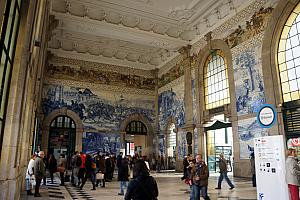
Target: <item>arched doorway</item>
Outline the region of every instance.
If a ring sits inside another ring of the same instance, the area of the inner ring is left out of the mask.
[[[48,148],[48,152],[49,154],[53,154],[56,158],[59,158],[60,154],[65,154],[68,160],[69,161],[72,155],[75,150],[76,136],[76,126],[74,120],[67,116],[58,116],[54,119],[53,119],[50,125],[49,133]]]
[[[129,116],[121,123],[120,129],[121,135],[122,133],[121,142],[125,145],[122,147],[124,151],[131,152],[133,151],[126,150],[127,146],[128,144],[129,146],[128,148],[134,149],[135,151],[135,146],[142,146],[141,153],[141,155],[147,155],[150,159],[155,148],[153,141],[153,128],[149,120],[144,116],[140,114],[133,114]],[[137,145],[139,144],[144,144],[142,145]]]
[[[216,115],[212,117],[212,122],[208,123],[204,125],[206,145],[207,164],[208,164],[209,171],[213,173],[218,171],[219,169],[219,158],[221,153],[223,153],[226,160],[229,162],[230,170],[230,171],[234,170],[232,168],[233,145],[232,123],[227,119],[229,118],[225,118],[224,114],[219,114],[221,115]]]
[[[167,169],[175,169],[176,163],[176,144],[177,140],[176,127],[174,123],[171,123],[168,128],[167,137],[167,141],[166,139],[167,145]]]
[[[73,120],[75,125],[75,150],[78,151],[82,151],[82,144],[83,128],[83,124],[79,116],[74,112],[65,108],[61,108],[63,109],[58,109],[53,111],[49,114],[46,117],[43,122],[42,136],[41,141],[42,139],[41,150],[44,150],[47,154],[48,150],[49,140],[50,127],[52,123],[54,120],[55,119],[60,116],[66,116]]]
[[[125,155],[129,155],[134,156],[132,155],[137,154],[140,156],[146,155],[145,154],[146,145],[147,129],[144,123],[140,121],[132,121],[127,125],[126,130],[125,143],[126,141]]]

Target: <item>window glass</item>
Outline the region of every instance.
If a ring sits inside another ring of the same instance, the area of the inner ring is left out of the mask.
[[[229,103],[229,94],[227,70],[226,60],[224,58],[223,52],[219,50],[215,50],[208,58],[205,65],[204,71],[205,95],[205,99],[206,109],[209,109],[221,106],[225,104]]]
[[[294,101],[299,99],[300,93],[299,94],[300,86],[300,39],[299,41],[300,33],[300,17],[299,13],[300,9],[300,3],[291,14],[287,21],[282,31],[281,36],[279,43],[278,54],[277,53],[278,66],[280,78],[283,97],[284,102]]]
[[[3,88],[3,92],[1,102],[0,117],[3,118],[4,118],[5,105],[6,101],[6,97],[9,91],[8,92],[8,87],[9,75],[10,73],[6,73],[8,72],[10,71],[11,66],[9,62],[7,62],[7,68],[5,76],[4,75],[5,79],[5,80]]]
[[[10,35],[12,27],[14,23],[13,22],[14,18],[15,4],[15,0],[11,1],[11,2],[9,14],[7,27],[5,35],[4,43],[7,48],[9,45]]]
[[[12,55],[14,52],[14,48],[15,42],[17,38],[16,35],[17,37],[17,33],[19,20],[15,20],[14,23],[12,31],[12,35],[11,39],[9,52],[9,56],[12,57]],[[19,17],[19,13],[17,11],[16,13],[16,19],[20,18]]]

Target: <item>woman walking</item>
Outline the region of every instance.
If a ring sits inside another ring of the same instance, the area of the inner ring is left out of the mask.
[[[48,162],[48,167],[50,175],[51,181],[52,185],[53,183],[53,175],[57,170],[57,162],[53,154],[50,154]]]
[[[149,171],[144,161],[140,160],[137,160],[134,166],[133,175],[134,180],[131,180],[128,186],[127,191],[125,196],[125,200],[142,200],[140,199],[147,200],[153,200],[157,199],[158,195],[158,189],[157,184],[155,180],[152,176],[149,175]]]
[[[61,184],[59,185],[64,186],[64,175],[67,168],[67,161],[64,154],[61,154],[60,158],[58,162],[58,170],[60,174],[61,182]]]
[[[117,194],[120,195],[124,195],[124,186],[126,189],[128,184],[130,172],[129,171],[129,166],[127,158],[126,157],[121,160],[121,163],[118,169],[118,181],[120,181],[120,193]]]

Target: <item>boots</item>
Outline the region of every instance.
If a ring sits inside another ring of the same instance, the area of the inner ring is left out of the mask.
[[[93,188],[90,190],[96,190],[96,187],[94,183],[93,184]]]
[[[27,195],[32,195],[34,194],[30,191],[32,190],[27,190]]]

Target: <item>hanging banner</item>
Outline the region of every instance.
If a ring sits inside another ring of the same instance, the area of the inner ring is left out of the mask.
[[[285,179],[285,152],[283,136],[281,135],[274,136],[268,136],[264,137],[254,138],[255,165],[256,172],[257,190],[257,200],[273,200],[277,199],[284,200],[289,200],[288,190],[287,185]]]

